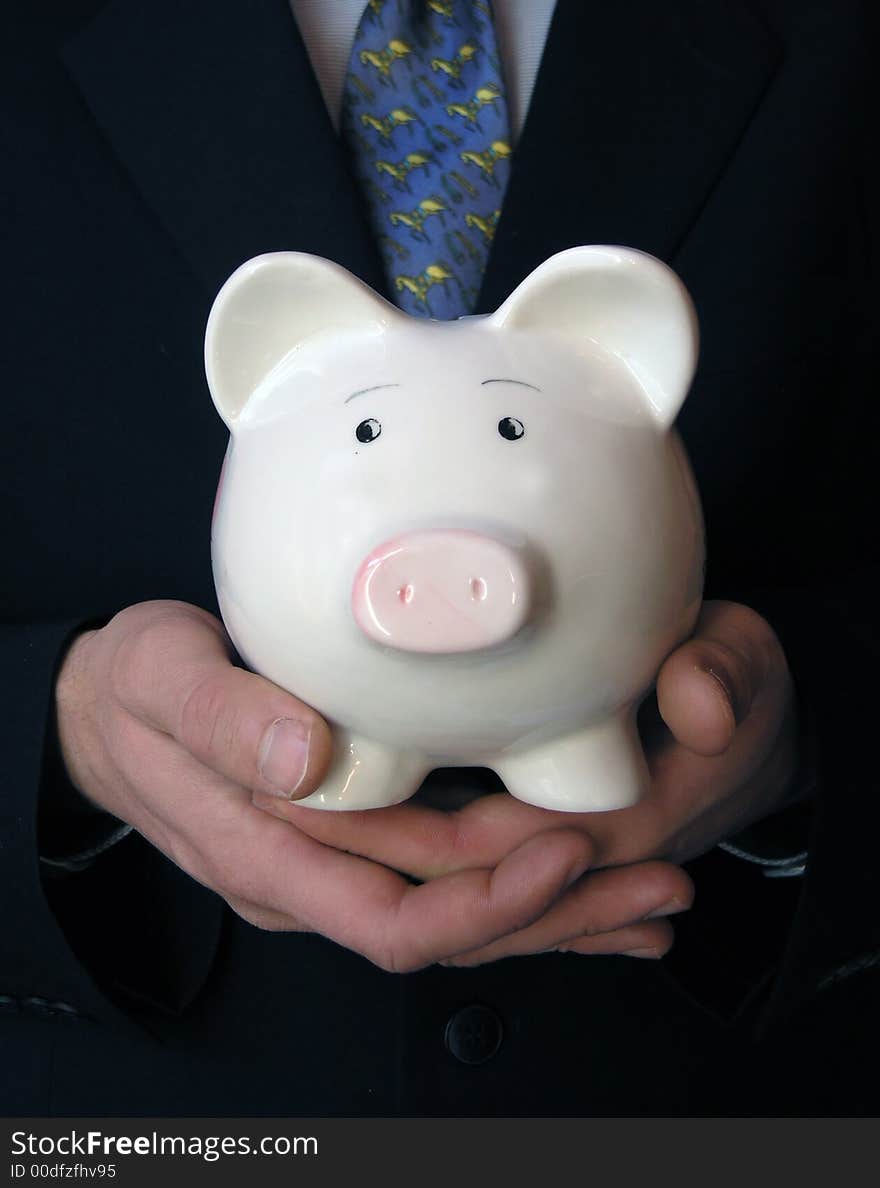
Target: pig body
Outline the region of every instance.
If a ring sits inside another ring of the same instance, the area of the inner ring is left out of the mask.
[[[407,318],[334,265],[296,253],[262,257],[239,270],[221,291],[209,322],[206,357],[213,396],[232,431],[213,523],[212,549],[220,612],[246,664],[317,708],[335,727],[335,761],[326,781],[304,804],[337,809],[378,807],[407,799],[435,766],[490,766],[518,798],[550,808],[581,811],[624,807],[637,801],[647,777],[635,727],[635,710],[666,654],[691,631],[702,599],[703,532],[696,490],[671,422],[688,388],[696,356],[696,325],[687,295],[673,274],[652,258],[618,248],[583,248],[556,256],[531,275],[495,315],[443,323]]]

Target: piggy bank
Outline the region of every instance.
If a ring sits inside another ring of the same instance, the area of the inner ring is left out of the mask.
[[[703,528],[694,481],[672,425],[693,377],[699,336],[692,304],[676,274],[651,256],[617,246],[568,249],[539,265],[494,314],[443,322],[409,317],[334,263],[302,253],[268,254],[242,265],[223,286],[211,310],[206,337],[206,373],[215,405],[231,432],[212,523],[212,559],[221,614],[245,664],[315,707],[334,729],[334,760],[323,785],[300,804],[340,810],[382,807],[408,799],[434,767],[476,766],[494,769],[515,798],[554,810],[582,811],[618,809],[636,803],[648,779],[634,715],[664,658],[692,629],[702,596]]]

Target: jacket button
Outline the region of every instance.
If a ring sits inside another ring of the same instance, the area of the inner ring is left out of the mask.
[[[444,1037],[447,1049],[453,1057],[465,1064],[478,1065],[490,1060],[500,1048],[503,1037],[503,1026],[500,1018],[494,1010],[481,1004],[471,1004],[456,1011],[447,1022]]]

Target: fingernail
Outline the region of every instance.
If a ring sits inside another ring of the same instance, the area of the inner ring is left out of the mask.
[[[286,799],[293,798],[307,774],[311,725],[293,718],[279,718],[274,721],[266,732],[259,749],[258,764],[259,773],[271,787],[273,794]]]
[[[663,905],[656,908],[641,919],[646,920],[650,920],[675,914],[685,910],[685,904],[675,896]]]
[[[654,948],[649,947],[645,948],[639,948],[627,951],[623,951],[621,955],[641,959],[659,959],[660,955],[659,951]]]

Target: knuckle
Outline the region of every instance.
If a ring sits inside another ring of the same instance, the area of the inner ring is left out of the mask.
[[[175,735],[181,743],[196,755],[216,754],[234,748],[239,730],[235,714],[230,708],[224,672],[213,671],[199,677],[182,700]]]
[[[378,945],[374,946],[369,958],[381,971],[388,973],[398,973],[405,972],[404,965],[400,959],[399,944],[391,934],[389,929]]]
[[[220,623],[207,612],[189,604],[171,601],[154,601],[129,607],[119,612],[103,630],[115,645],[110,667],[111,688],[119,700],[124,703],[143,690],[145,685],[155,684],[160,673],[164,677],[178,669],[181,644],[191,642],[193,631],[210,629],[226,647],[226,638]]]
[[[168,838],[170,847],[165,850],[173,860],[200,883],[208,887],[225,899],[237,898],[265,907],[269,906],[268,896],[264,896],[256,884],[263,878],[262,873],[253,866],[245,869],[230,851],[222,832],[213,831],[203,836],[195,836],[191,832],[176,828]]]
[[[172,647],[173,633],[165,615],[134,624],[122,633],[117,643],[110,665],[110,675],[111,687],[118,700],[125,704],[132,699],[134,694],[141,691],[146,684],[150,684],[154,673],[162,664]]]
[[[397,966],[393,954],[382,953],[384,954],[375,954],[371,955],[370,959],[375,966],[383,972],[392,974],[402,972]]]
[[[110,620],[105,629],[109,633],[121,639],[138,636],[144,633],[150,633],[153,629],[160,628],[164,631],[170,630],[183,619],[192,618],[192,613],[197,609],[178,602],[156,600],[136,604],[123,608]]]
[[[56,703],[61,714],[91,694],[91,689],[94,679],[94,638],[101,633],[95,631],[87,631],[77,637],[68,649],[60,669],[56,683]]]
[[[442,836],[430,838],[433,850],[440,855],[439,863],[442,869],[449,871],[459,869],[467,865],[470,857],[471,838],[461,817],[456,813],[440,818],[439,832],[442,827]]]
[[[390,913],[383,934],[370,955],[370,960],[386,973],[403,974],[414,972],[428,964],[428,960],[420,960],[420,956],[412,944],[402,940],[400,926],[401,904]]]
[[[405,974],[414,972],[423,967],[426,963],[417,961],[411,956],[407,956],[392,947],[373,958],[373,962],[384,972],[392,974]]]
[[[262,931],[273,932],[279,932],[292,931],[298,927],[295,921],[287,919],[281,914],[237,898],[233,896],[223,897],[233,912],[247,923]]]
[[[233,899],[246,901],[267,911],[270,907],[270,896],[257,872],[253,870],[244,870],[236,866],[231,866],[223,854],[211,853],[203,856],[202,868],[210,877],[210,885],[226,900]]]
[[[169,831],[160,848],[173,863],[192,877],[196,882],[214,891],[220,892],[220,881],[217,877],[217,872],[209,856],[196,849],[179,834]]]

